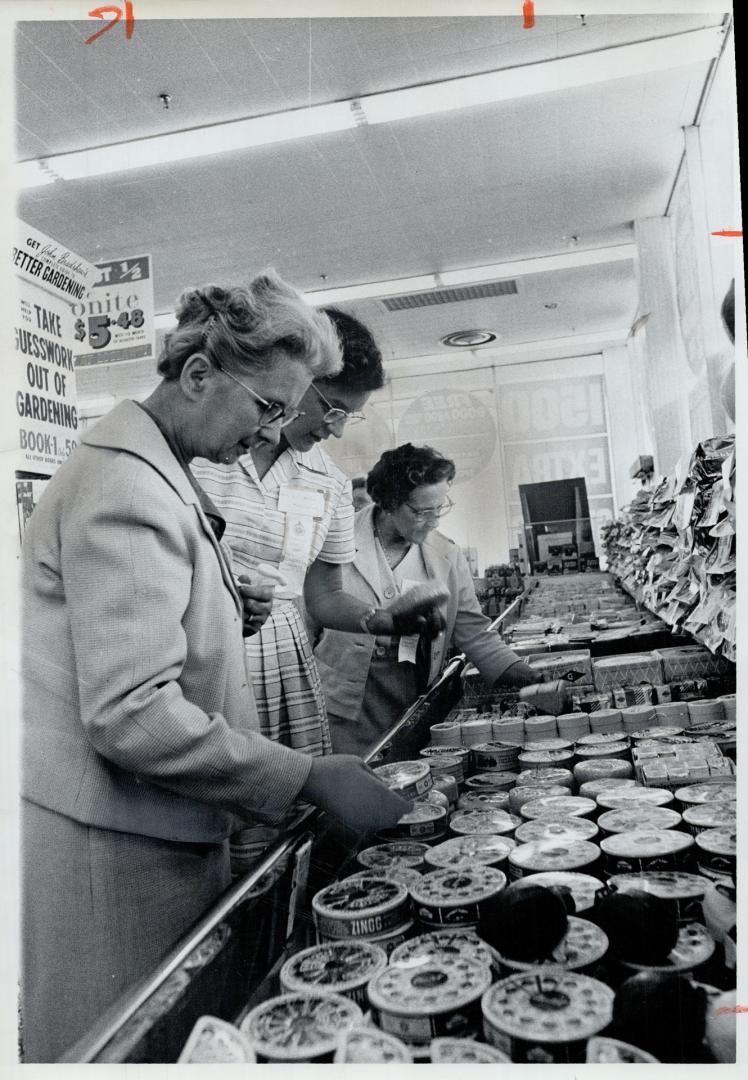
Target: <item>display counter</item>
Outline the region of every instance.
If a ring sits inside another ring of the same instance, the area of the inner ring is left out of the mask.
[[[359,867],[352,865],[358,849],[371,841],[345,831],[329,816],[311,808],[301,815],[255,869],[232,886],[148,976],[132,987],[61,1060],[65,1062],[136,1062],[175,1063],[198,1017],[207,1014],[238,1024],[252,1006],[279,992],[278,971],[291,954],[316,942],[310,906],[311,897],[324,886]],[[371,750],[366,760],[374,764],[413,759],[430,740],[430,726],[443,720],[460,700],[469,698],[469,668],[464,655],[453,658],[435,683],[405,713]],[[492,630],[508,637],[538,586],[532,580],[523,593],[492,624]],[[623,637],[618,643],[608,642],[604,650],[631,648],[631,640]]]

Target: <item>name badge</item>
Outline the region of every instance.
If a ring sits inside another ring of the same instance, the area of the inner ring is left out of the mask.
[[[303,517],[322,518],[325,511],[325,497],[323,492],[295,486],[290,484],[282,485],[279,492],[278,505],[278,511],[297,517]]]

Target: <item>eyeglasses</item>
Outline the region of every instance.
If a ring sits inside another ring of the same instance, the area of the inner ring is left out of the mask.
[[[407,503],[402,504],[408,508],[416,520],[421,522],[431,518],[439,519],[447,515],[454,507],[454,503],[447,497],[446,501],[438,507],[430,508],[420,508],[414,507]]]
[[[264,407],[259,418],[259,427],[268,426],[280,420],[283,428],[305,414],[301,411],[293,407],[287,406],[283,403],[278,401],[269,402],[214,360],[215,367],[240,386]]]
[[[331,402],[324,396],[314,383],[310,383],[312,388],[324,404],[328,406],[328,410],[322,418],[324,423],[333,426],[337,424],[354,424],[366,420],[366,415],[356,412],[349,412],[341,408],[333,406]]]

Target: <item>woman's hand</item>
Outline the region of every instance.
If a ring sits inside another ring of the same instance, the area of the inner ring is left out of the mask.
[[[351,829],[360,834],[365,834],[394,826],[401,817],[412,809],[413,804],[388,788],[361,759],[352,755],[331,755],[313,759],[311,772],[301,792],[301,797],[333,815]]]
[[[446,621],[440,606],[450,597],[448,591],[442,587],[430,584],[422,584],[409,590],[397,599],[385,610],[392,617],[394,634],[404,636],[415,634],[422,634],[429,638],[433,638],[446,627]]]
[[[243,636],[248,637],[257,634],[271,613],[275,584],[253,584],[246,575],[242,575],[238,578],[237,587],[242,599],[244,608],[243,625]]]

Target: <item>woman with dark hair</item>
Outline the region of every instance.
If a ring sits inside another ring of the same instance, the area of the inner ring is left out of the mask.
[[[453,508],[448,492],[455,475],[455,464],[432,448],[406,444],[384,453],[369,473],[366,487],[374,503],[358,512],[355,520],[356,557],[343,571],[343,588],[371,606],[403,601],[411,588],[426,583],[446,588],[447,598],[439,612],[441,622],[418,635],[400,636],[381,631],[365,616],[363,624],[370,634],[342,634],[326,629],[314,651],[322,680],[334,750],[364,754],[441,671],[451,644],[466,654],[489,684],[529,685],[538,682],[538,674],[507,647],[495,633],[486,633],[491,622],[480,610],[467,561],[456,544],[436,530],[437,522]],[[370,607],[371,619],[375,619],[377,607]],[[430,640],[428,630],[437,631]]]
[[[264,625],[258,612],[255,635],[246,639],[246,648],[263,734],[315,757],[331,753],[331,745],[321,684],[301,611],[304,604],[315,623],[341,631],[361,631],[361,617],[369,612],[369,605],[344,593],[341,568],[355,557],[350,479],[336,466],[320,444],[332,435],[340,439],[347,424],[365,420],[361,410],[371,393],[385,383],[381,354],[369,330],[353,317],[332,308],[323,311],[337,329],[343,357],[342,370],[315,378],[300,403],[298,417],[284,427],[260,431],[248,451],[228,465],[196,461],[193,474],[226,520],[225,542],[230,549],[235,573],[276,582],[272,610]],[[383,632],[392,632],[394,619],[401,633],[425,625],[417,597],[379,614],[374,624]],[[267,839],[265,834],[245,830],[233,840],[232,853],[237,872],[252,863]]]
[[[361,832],[394,824],[408,807],[355,759],[337,756],[316,760],[261,737],[241,634],[245,605],[220,543],[224,521],[188,472],[193,456],[227,464],[244,455],[258,432],[275,432],[294,415],[312,377],[333,375],[340,367],[339,343],[328,319],[308,307],[299,292],[269,273],[244,288],[191,290],[181,298],[177,328],[167,336],[159,367],[162,380],[145,402],[123,401],[94,427],[53,477],[29,521],[23,544],[23,963],[21,990],[25,1061],[52,1062],[81,1037],[127,986],[147,974],[230,883],[228,838],[242,822],[283,820],[297,797],[322,806]]]

